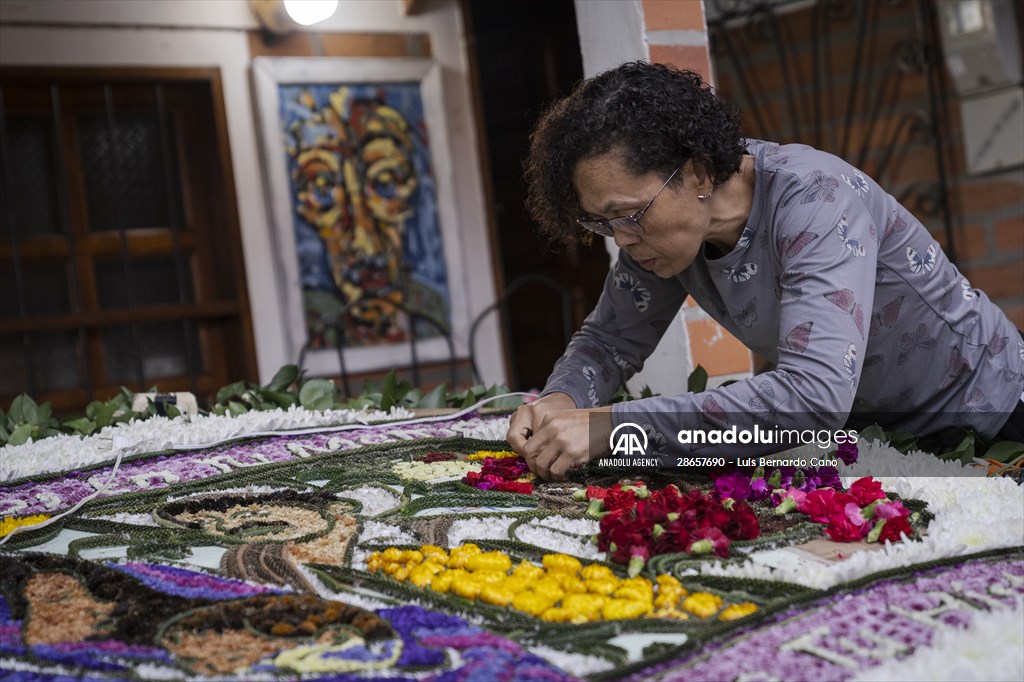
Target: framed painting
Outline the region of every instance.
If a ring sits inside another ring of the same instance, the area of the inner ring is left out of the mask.
[[[415,338],[418,361],[448,360],[450,347],[442,334],[464,339],[469,320],[463,288],[463,261],[450,182],[451,160],[441,98],[440,67],[427,58],[256,58],[252,65],[276,256],[278,291],[287,321],[287,352],[294,359],[306,348],[306,367],[316,374],[337,371],[336,346],[343,347],[349,373],[409,365],[411,358],[410,342]],[[466,351],[456,344],[457,356]]]

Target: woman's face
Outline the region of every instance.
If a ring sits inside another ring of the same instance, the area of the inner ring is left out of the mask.
[[[659,194],[640,220],[645,232],[638,236],[615,231],[613,240],[642,267],[663,278],[675,276],[689,266],[697,256],[709,232],[710,214],[705,202],[698,199],[696,195],[709,193],[710,179],[697,180],[691,164],[687,163],[677,174],[682,177],[682,185],[675,180]],[[577,163],[572,180],[581,207],[587,216],[606,219],[633,214],[644,208],[665,182],[667,176],[655,173],[637,176],[625,168],[619,155],[613,151],[602,155],[587,157]]]

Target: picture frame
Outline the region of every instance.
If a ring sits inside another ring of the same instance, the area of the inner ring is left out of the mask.
[[[308,306],[308,263],[299,260],[310,249],[299,250],[300,229],[310,232],[297,210],[294,167],[290,169],[284,103],[296,87],[308,87],[313,94],[344,87],[353,92],[406,92],[405,101],[420,100],[422,120],[409,123],[425,131],[426,162],[431,172],[432,205],[436,213],[436,235],[421,235],[420,242],[434,249],[428,270],[435,275],[443,263],[444,281],[427,294],[436,311],[440,299],[445,297],[449,339],[436,334],[436,324],[418,326],[415,350],[411,346],[410,333],[402,340],[381,337],[377,342],[358,344],[343,343],[344,369],[348,374],[406,367],[413,363],[438,362],[468,357],[467,337],[470,320],[466,265],[453,190],[452,149],[448,139],[442,95],[441,67],[429,58],[343,58],[258,57],[253,60],[252,71],[261,156],[265,169],[266,191],[274,252],[276,289],[285,324],[285,352],[290,359],[303,357],[305,368],[315,375],[328,375],[339,372],[339,356],[335,344],[308,344],[312,337]],[[338,266],[334,274],[339,282],[348,275],[344,266]],[[429,245],[438,236],[441,244]]]

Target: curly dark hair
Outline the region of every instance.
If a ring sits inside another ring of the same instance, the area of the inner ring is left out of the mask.
[[[582,237],[574,221],[583,214],[570,179],[579,160],[613,151],[620,153],[627,169],[639,176],[654,171],[667,175],[689,159],[702,165],[716,186],[725,183],[738,169],[745,150],[739,113],[735,107],[716,96],[699,74],[665,65],[631,61],[577,84],[570,95],[552,104],[539,120],[530,136],[531,148],[523,168],[528,190],[526,205],[533,219],[539,223],[540,230],[554,245],[573,245]]]

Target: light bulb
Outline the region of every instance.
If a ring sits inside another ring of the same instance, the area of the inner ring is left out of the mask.
[[[284,6],[290,18],[298,24],[305,26],[313,25],[330,17],[337,10],[338,0],[284,0]]]

